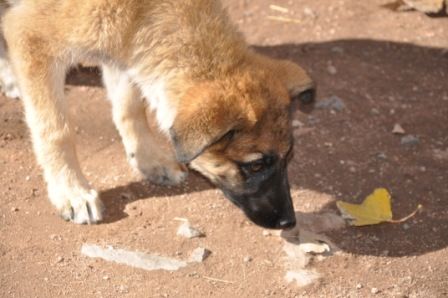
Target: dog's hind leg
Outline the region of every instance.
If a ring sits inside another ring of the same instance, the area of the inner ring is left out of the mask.
[[[108,96],[112,103],[113,119],[122,139],[129,162],[134,169],[141,173],[144,177],[153,182],[159,184],[171,185],[181,183],[187,176],[186,168],[182,165],[175,161],[172,153],[161,150],[157,145],[150,131],[146,116],[145,103],[139,90],[131,81],[128,75],[124,72],[115,67],[107,65],[103,65],[103,78],[105,86],[107,90]]]
[[[52,44],[50,40],[29,29],[24,25],[18,23],[22,19],[27,19],[27,16],[7,14],[5,18],[5,37],[10,48],[10,55],[18,80],[25,109],[26,119],[29,126],[37,159],[44,171],[44,175],[48,185],[48,194],[51,202],[57,208],[64,219],[79,223],[94,223],[102,219],[102,205],[96,191],[92,189],[82,173],[77,158],[72,132],[67,113],[67,103],[64,99],[64,88],[65,74],[69,58],[62,55],[58,44]]]

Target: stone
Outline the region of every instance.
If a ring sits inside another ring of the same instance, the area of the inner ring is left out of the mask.
[[[393,135],[394,134],[398,134],[401,135],[405,134],[405,131],[400,124],[396,123],[398,124],[395,124],[392,130]]]
[[[189,239],[199,237],[203,237],[204,235],[204,233],[197,229],[191,226],[189,222],[187,221],[185,222],[183,222],[179,227],[177,231],[177,235],[180,236],[184,237]]]
[[[379,293],[379,289],[374,287],[375,288],[371,288],[371,293],[373,294],[375,294]]]
[[[64,261],[64,258],[61,256],[60,256],[56,259],[56,263],[60,263]]]
[[[309,7],[305,7],[303,10],[303,12],[305,15],[314,19],[318,17],[317,13],[310,8]]]
[[[377,158],[381,160],[387,160],[387,156],[384,152],[380,152],[377,154]]]
[[[345,109],[345,104],[342,99],[337,96],[334,96],[334,95],[322,100],[317,102],[315,106],[318,109],[328,109],[332,110],[341,111]]]
[[[301,127],[305,125],[300,121],[298,120],[293,120],[292,123],[292,127],[295,128]]]
[[[413,135],[406,135],[401,138],[401,144],[405,146],[409,146],[418,145],[420,141],[418,137]]]
[[[204,261],[211,253],[211,251],[205,248],[199,247],[198,246],[191,254],[189,260],[189,262],[197,262],[199,263]]]
[[[330,64],[327,67],[327,72],[332,75],[333,75],[337,74],[337,70],[335,66]]]

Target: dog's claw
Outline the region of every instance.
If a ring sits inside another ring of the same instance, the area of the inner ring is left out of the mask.
[[[94,224],[102,220],[102,215],[104,208],[102,203],[98,197],[96,191],[92,190],[85,193],[80,197],[75,195],[76,198],[70,199],[66,201],[65,206],[59,209],[60,214],[63,219],[78,224]]]

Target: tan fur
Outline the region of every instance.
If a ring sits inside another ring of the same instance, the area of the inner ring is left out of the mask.
[[[5,14],[2,27],[21,92],[37,158],[44,171],[50,199],[63,216],[77,223],[95,222],[102,219],[101,201],[80,170],[63,92],[65,74],[69,66],[85,58],[98,60],[104,67],[104,81],[113,105],[113,118],[122,138],[131,165],[152,180],[161,183],[179,183],[185,176],[185,170],[170,156],[160,151],[152,139],[144,113],[144,104],[140,98],[144,96],[155,111],[161,129],[172,135],[180,161],[190,162],[193,157],[192,166],[214,181],[225,178],[238,188],[241,178],[232,162],[260,152],[272,151],[284,156],[291,145],[288,110],[293,96],[311,87],[313,82],[301,68],[290,62],[273,60],[251,52],[217,0],[94,0],[86,1],[64,0],[21,0]],[[219,140],[232,128],[237,131],[233,140]]]

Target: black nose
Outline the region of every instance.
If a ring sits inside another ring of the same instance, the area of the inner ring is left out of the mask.
[[[278,223],[278,228],[285,229],[290,229],[296,226],[296,222],[295,218],[287,218],[285,219],[281,219]]]

